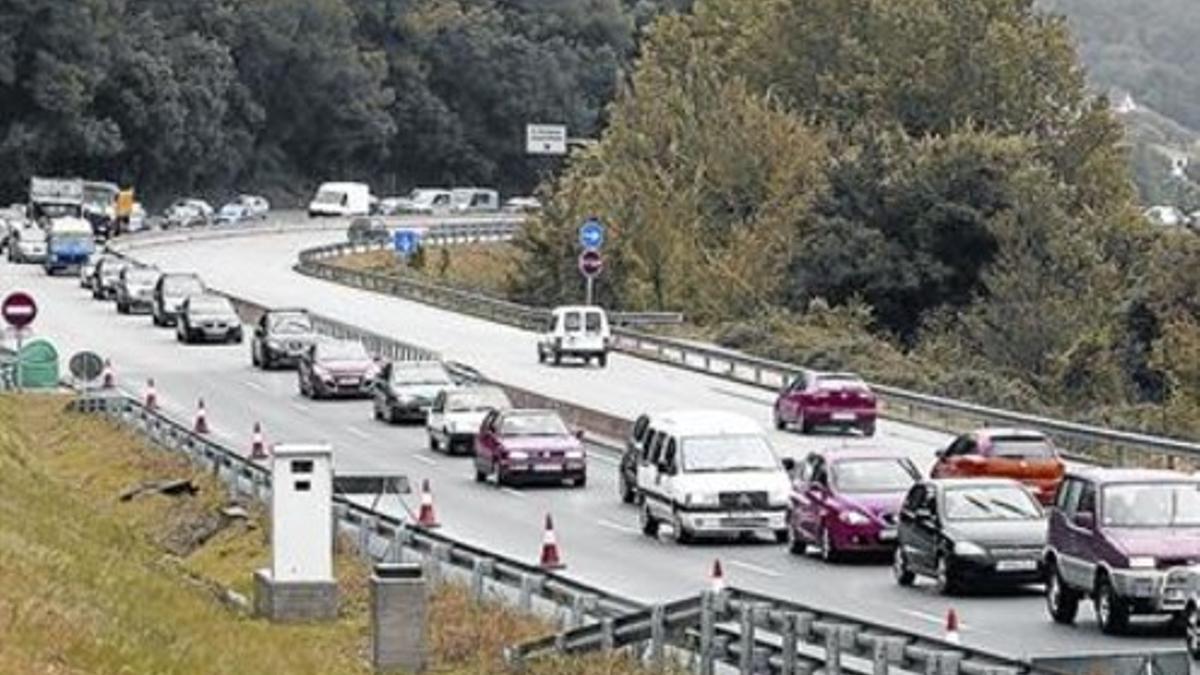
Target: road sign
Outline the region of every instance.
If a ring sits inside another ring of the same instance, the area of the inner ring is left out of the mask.
[[[85,382],[90,382],[95,380],[101,376],[104,366],[103,359],[98,355],[93,352],[87,351],[81,351],[73,355],[69,361],[69,369],[71,373],[77,380]]]
[[[565,155],[567,151],[567,127],[563,125],[537,124],[527,124],[526,131],[527,154],[536,155]]]
[[[578,259],[578,266],[580,271],[585,277],[592,278],[599,275],[603,269],[603,259],[598,250],[590,249],[582,252]]]
[[[412,230],[403,230],[398,230],[393,233],[393,243],[395,251],[400,254],[406,256],[410,255],[419,247],[420,243],[419,233]]]
[[[32,296],[24,292],[16,291],[8,295],[0,306],[0,313],[9,325],[18,329],[24,328],[33,322],[37,314],[37,306]]]
[[[579,230],[579,240],[582,247],[586,249],[598,249],[603,245],[604,241],[605,230],[602,222],[598,219],[593,217],[585,221]]]

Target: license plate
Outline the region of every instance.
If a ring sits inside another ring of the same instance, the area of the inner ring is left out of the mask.
[[[840,421],[851,421],[856,419],[856,415],[854,413],[842,412],[836,412],[831,415],[833,420]]]
[[[561,465],[551,464],[533,464],[533,470],[537,472],[558,473],[562,472],[564,470]]]
[[[359,379],[355,378],[342,378],[338,380],[338,384],[344,386],[358,386],[360,381]]]
[[[894,529],[885,529],[880,531],[879,536],[880,541],[895,541],[897,538],[897,531]]]
[[[1033,571],[1037,569],[1037,562],[1033,560],[1002,560],[997,563],[997,571],[1005,572],[1020,571]]]

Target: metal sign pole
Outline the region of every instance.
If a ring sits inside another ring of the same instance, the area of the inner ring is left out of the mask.
[[[18,392],[23,392],[23,360],[22,356],[23,342],[23,336],[24,330],[21,328],[16,328],[16,335],[17,354],[16,363],[16,387]]]
[[[591,275],[586,275],[586,300],[585,304],[589,306],[593,305],[594,277]]]

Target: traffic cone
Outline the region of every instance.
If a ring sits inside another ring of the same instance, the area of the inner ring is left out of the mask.
[[[157,409],[158,403],[155,384],[155,380],[150,377],[147,381],[144,397],[144,405],[146,409],[151,410]]]
[[[428,478],[422,482],[421,493],[421,502],[417,520],[417,524],[426,528],[434,528],[439,527],[436,517],[433,504],[433,499]]]
[[[207,421],[204,401],[201,397],[198,402],[193,431],[197,434],[209,434],[209,427]]]
[[[261,423],[255,422],[252,435],[252,444],[250,458],[256,460],[262,460],[267,459],[268,455],[265,447]]]
[[[714,559],[710,576],[710,590],[714,593],[719,593],[725,590],[725,580],[722,566],[719,559]]]
[[[539,566],[544,569],[553,570],[565,568],[566,566],[561,557],[551,516],[547,514],[545,520],[544,533]]]
[[[110,359],[105,359],[102,374],[102,388],[107,389],[111,389],[115,388],[115,376]]]
[[[960,640],[959,629],[959,621],[957,611],[952,607],[947,610],[944,640],[954,644],[959,644]]]

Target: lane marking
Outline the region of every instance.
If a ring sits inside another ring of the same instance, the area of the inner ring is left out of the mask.
[[[412,455],[413,458],[428,465],[433,466],[437,466],[438,464],[437,460],[422,455],[416,454],[418,455]]]
[[[290,402],[290,406],[294,409],[302,413],[309,414],[309,409],[307,405],[296,402],[292,401],[294,402]]]
[[[761,575],[773,578],[781,578],[783,574],[772,569],[734,559],[727,562],[729,566],[741,569]]]
[[[592,453],[588,453],[588,461],[598,461],[602,463],[615,466],[619,464],[619,459],[610,456],[606,454]]]
[[[898,610],[904,614],[938,625],[945,625],[946,617],[936,615],[926,612],[902,608]],[[968,629],[968,625],[960,620],[958,628],[961,631]]]
[[[505,486],[501,486],[498,490],[508,495],[522,499],[527,498],[525,494],[517,490],[510,487]]]
[[[265,393],[267,390],[264,386],[257,382],[250,380],[246,380],[242,382],[246,386],[257,391]]]
[[[354,426],[347,426],[347,431],[353,435],[366,440],[371,440],[372,436],[368,433]]]
[[[625,533],[640,534],[640,530],[639,528],[627,526],[607,519],[598,519],[597,524],[605,528]]]

